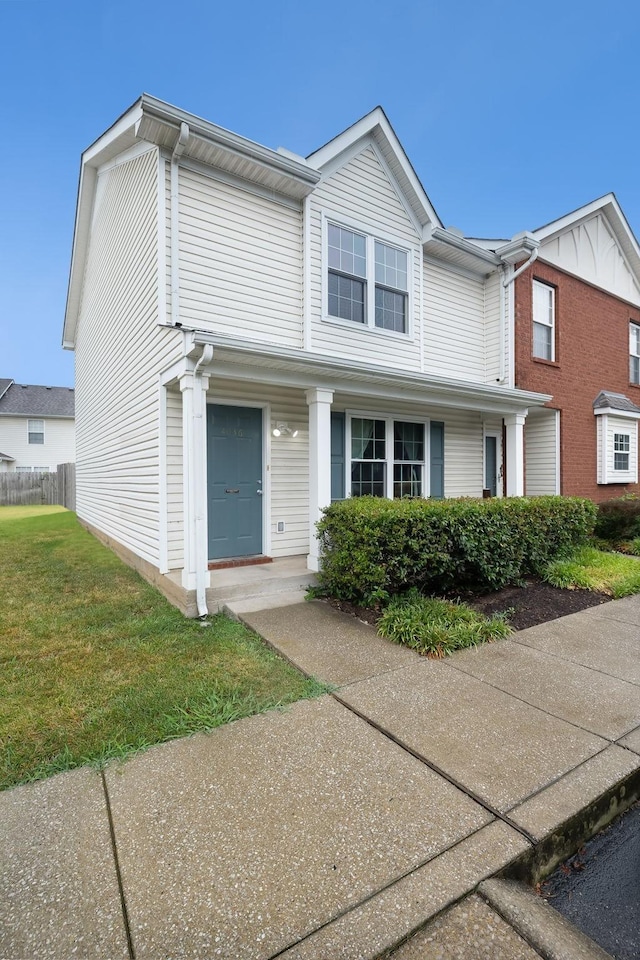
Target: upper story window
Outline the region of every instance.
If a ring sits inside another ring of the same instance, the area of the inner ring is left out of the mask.
[[[533,357],[551,361],[555,361],[555,288],[534,279],[533,284]]]
[[[640,384],[640,325],[631,322],[630,327],[630,345],[629,349],[630,355],[630,382],[636,384]]]
[[[408,252],[370,236],[359,233],[333,223],[327,223],[328,291],[327,310],[330,317],[345,320],[399,333],[408,333]]]
[[[28,422],[28,444],[44,444],[44,420],[29,419]]]

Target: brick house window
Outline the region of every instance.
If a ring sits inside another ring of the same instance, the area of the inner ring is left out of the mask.
[[[533,357],[551,361],[555,361],[555,288],[541,281],[533,280]]]
[[[630,358],[630,382],[636,384],[640,384],[640,325],[631,322],[630,327],[630,344],[629,348]]]
[[[629,471],[630,442],[630,434],[614,433],[614,471]]]
[[[44,444],[44,420],[34,420],[28,420],[28,444]]]

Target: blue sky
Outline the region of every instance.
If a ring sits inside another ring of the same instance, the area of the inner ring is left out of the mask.
[[[377,105],[382,104],[443,222],[476,236],[505,236],[536,227],[610,191],[615,192],[637,237],[640,233],[639,75],[640,6],[636,0],[539,0],[531,4],[487,0],[406,0],[396,3],[355,0],[245,2],[140,0],[0,0],[0,120],[2,125],[0,227],[0,374],[24,383],[73,385],[73,355],[60,348],[81,152],[144,91],[266,145],[308,154]]]

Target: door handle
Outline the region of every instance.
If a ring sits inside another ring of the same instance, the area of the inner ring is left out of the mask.
[[[258,496],[262,496],[263,494],[263,493],[262,489],[258,489],[256,492],[256,493]]]

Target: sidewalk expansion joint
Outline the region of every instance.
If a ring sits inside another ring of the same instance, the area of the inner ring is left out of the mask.
[[[456,841],[449,847],[428,857],[408,870],[372,892],[356,903],[341,910],[324,922],[295,941],[288,944],[267,958],[267,960],[276,960],[293,948],[313,937],[321,931],[354,912],[414,874],[421,870],[444,854],[454,850],[484,829],[486,825],[482,825]],[[427,919],[432,920],[458,900],[452,900]],[[458,899],[463,900],[469,893],[463,893]]]
[[[120,900],[126,937],[129,960],[135,960],[135,952],[132,939],[129,919],[117,849],[114,823],[104,770],[102,769],[100,772],[105,800],[111,842]]]
[[[517,633],[508,639],[512,642],[543,655],[551,657],[555,660],[560,660],[578,667],[582,667],[603,676],[613,680],[617,680],[636,686],[640,686],[640,681],[631,680],[627,678],[619,677],[595,666],[585,664],[558,653],[550,654],[536,646],[518,638],[519,634]]]
[[[503,822],[512,829],[521,835],[532,847],[536,846],[537,841],[530,833],[507,816],[492,806],[485,800],[417,751],[413,750],[410,746],[383,727],[342,699],[335,691],[331,696],[343,706],[370,726],[441,777],[480,806],[493,817]]]
[[[616,742],[613,738],[597,732],[540,706],[486,679],[477,677],[472,673],[461,668],[451,663],[446,663],[445,667],[454,670],[468,678],[470,677],[487,686],[495,690],[548,716],[561,721],[569,725],[582,732],[598,738],[604,741],[608,744],[612,744]],[[626,731],[619,736],[627,736],[630,731]]]

